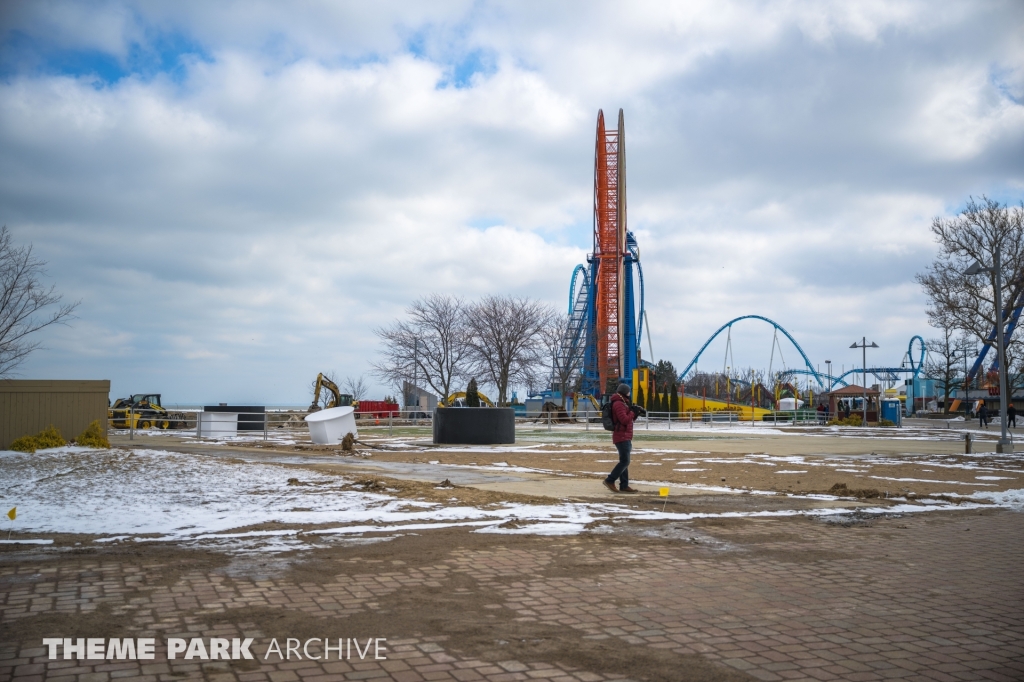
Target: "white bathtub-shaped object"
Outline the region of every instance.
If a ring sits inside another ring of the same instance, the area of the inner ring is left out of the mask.
[[[336,407],[319,411],[306,416],[305,420],[308,424],[312,442],[316,444],[339,444],[347,433],[352,433],[354,437],[358,437],[353,407]]]
[[[237,436],[238,413],[204,412],[199,414],[199,425],[197,428],[197,436],[209,438],[224,438]]]

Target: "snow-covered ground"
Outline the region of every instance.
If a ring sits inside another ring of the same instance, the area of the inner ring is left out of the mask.
[[[27,454],[0,450],[0,495],[4,510],[17,506],[17,519],[9,525],[20,533],[69,533],[99,536],[101,541],[121,541],[140,538],[212,545],[241,551],[298,549],[337,539],[384,537],[451,526],[472,526],[480,533],[576,534],[593,522],[615,518],[677,521],[716,516],[726,517],[847,514],[855,510],[842,508],[708,514],[686,514],[636,510],[624,505],[595,503],[512,504],[478,507],[410,500],[348,486],[351,480],[305,469],[154,450],[95,450],[67,447]],[[973,494],[1000,506],[1024,509],[1024,491]],[[953,507],[947,502],[926,505],[904,504],[857,512],[906,513]],[[273,522],[285,528],[252,528]],[[967,500],[959,508],[981,506]],[[514,467],[480,467],[500,470]]]

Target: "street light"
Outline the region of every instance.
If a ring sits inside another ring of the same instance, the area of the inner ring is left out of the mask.
[[[973,348],[966,345],[966,338],[962,346],[951,353],[952,360],[962,359],[964,363],[963,395],[962,402],[969,406],[968,367],[968,358],[977,354],[976,344]]]
[[[999,380],[1000,403],[1001,436],[996,447],[997,453],[1003,453],[1008,445],[1012,449],[1007,432],[1007,386],[1004,349],[1004,332],[1002,298],[1001,257],[998,247],[993,254],[994,262],[992,267],[984,267],[979,260],[970,266],[965,273],[968,276],[974,276],[984,272],[991,273],[994,277],[995,310],[996,322],[997,359]]]
[[[832,364],[831,360],[824,360],[827,366],[828,386],[828,391],[831,392],[832,390],[832,385],[831,364]]]
[[[874,341],[870,344],[866,344],[866,337],[862,337],[862,342],[859,344],[855,342],[849,347],[852,349],[861,348],[863,356],[863,379],[864,383],[863,390],[863,401],[862,405],[863,409],[862,425],[867,426],[867,410],[866,369],[866,348],[880,348]]]

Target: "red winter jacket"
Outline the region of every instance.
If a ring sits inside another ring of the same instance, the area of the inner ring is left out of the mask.
[[[618,393],[614,393],[611,399],[612,411],[612,418],[614,426],[613,434],[612,438],[613,444],[632,440],[633,436],[633,423],[636,417],[626,400]]]

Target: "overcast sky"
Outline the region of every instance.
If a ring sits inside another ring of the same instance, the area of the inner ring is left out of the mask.
[[[368,374],[379,348],[373,329],[398,317],[414,298],[427,293],[527,295],[565,308],[569,276],[591,247],[594,130],[598,108],[611,118],[625,109],[630,226],[641,245],[654,356],[683,367],[716,328],[740,314],[764,314],[790,330],[815,364],[859,365],[860,353],[847,347],[865,335],[882,347],[871,354],[878,363],[899,364],[912,335],[930,336],[922,292],[912,278],[934,257],[930,220],[956,213],[971,194],[1017,204],[1024,193],[1024,2],[559,2],[248,2],[5,2],[0,9],[0,221],[50,265],[48,277],[68,298],[82,301],[72,325],[46,331],[41,349],[20,370],[21,378],[112,379],[112,397],[157,390],[167,402],[305,403],[318,370],[368,378],[374,399],[388,391]],[[746,321],[733,332],[733,366],[768,367],[773,329]],[[724,339],[701,358],[707,369],[723,366]],[[801,364],[788,342],[781,348],[787,365]]]

